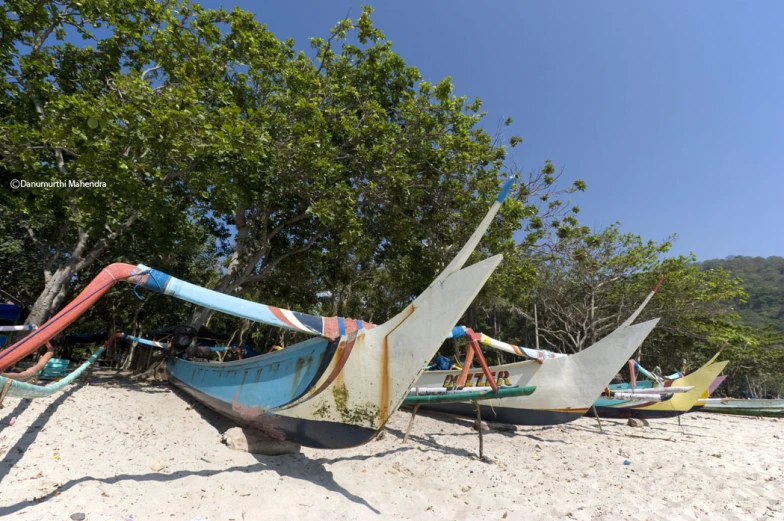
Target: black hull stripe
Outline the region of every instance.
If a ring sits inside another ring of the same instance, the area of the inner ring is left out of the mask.
[[[605,418],[624,419],[632,418],[639,419],[670,418],[676,417],[683,414],[688,411],[658,410],[650,410],[631,408],[625,408],[601,407],[595,407],[598,415]],[[593,411],[589,409],[585,416],[593,416]]]
[[[481,418],[487,421],[519,425],[542,426],[562,424],[570,422],[582,417],[583,409],[573,412],[545,410],[525,409],[480,405]],[[449,403],[426,405],[422,405],[421,409],[450,413],[469,418],[475,418],[476,414],[473,403]]]
[[[170,382],[209,408],[239,424],[253,428],[267,434],[274,433],[275,436],[300,445],[314,448],[333,449],[341,449],[354,447],[370,441],[377,433],[375,429],[333,422],[293,418],[274,414],[274,410],[262,414],[260,408],[245,408],[245,413],[241,414],[233,405],[208,395],[169,375]],[[253,416],[249,415],[248,411],[256,412]]]

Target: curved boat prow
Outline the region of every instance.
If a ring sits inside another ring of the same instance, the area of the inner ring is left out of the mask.
[[[625,361],[629,359],[656,326],[660,319],[654,319],[632,326],[620,327],[588,348],[571,356],[571,363],[564,363],[564,368],[572,374],[567,381],[572,381],[574,386],[583,388],[588,392],[584,395],[589,399],[578,407],[590,407],[595,399],[609,383],[622,367]],[[546,362],[550,364],[560,361],[556,359]]]
[[[490,224],[508,196],[512,188],[514,182],[514,178],[507,180],[502,189],[484,218],[480,224],[475,230],[472,235],[460,251],[434,281],[431,286],[442,282],[445,278],[461,269],[465,264],[487,230]]]
[[[622,326],[627,327],[631,325],[643,311],[653,297],[664,280],[665,276],[662,276],[656,284],[652,290],[647,296],[638,308],[623,322]]]
[[[503,258],[498,255],[451,274],[442,281],[429,287],[411,304],[394,318],[372,329],[361,331],[347,336],[323,376],[305,396],[275,412],[289,417],[304,418],[317,418],[321,421],[353,424],[377,431],[381,429],[390,416],[402,403],[409,390],[423,371],[425,366],[448,336],[452,328],[468,307]]]

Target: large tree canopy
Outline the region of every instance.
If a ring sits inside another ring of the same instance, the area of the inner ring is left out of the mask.
[[[168,252],[188,258],[208,236],[218,240],[211,253],[216,275],[200,281],[221,291],[243,294],[279,284],[310,289],[311,294],[372,279],[388,285],[356,292],[363,304],[382,294],[371,309],[355,309],[374,320],[417,293],[453,254],[474,228],[499,188],[501,176],[519,174],[506,168],[507,149],[521,140],[510,136],[488,134],[481,126],[481,102],[453,94],[450,79],[429,83],[399,56],[371,21],[368,7],[357,20],[342,20],[325,39],[312,39],[313,56],[295,50],[292,40],[281,41],[247,11],[208,10],[186,1],[106,0],[30,2],[11,0],[0,9],[2,80],[0,162],[5,177],[50,184],[4,193],[4,203],[16,217],[17,236],[34,247],[44,284],[27,321],[41,323],[88,273],[119,257],[152,265]],[[544,217],[558,211],[552,166],[518,182],[517,197],[505,206],[483,247],[492,252],[512,250],[512,234],[538,212],[529,197],[551,198],[539,219],[530,221],[529,231],[536,235]],[[75,188],[50,185],[59,182],[94,182],[96,187]],[[202,323],[210,314],[196,311],[191,321]],[[318,305],[314,296],[303,304]]]

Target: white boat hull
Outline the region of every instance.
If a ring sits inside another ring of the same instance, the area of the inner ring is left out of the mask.
[[[571,421],[585,414],[604,389],[642,343],[658,322],[658,319],[631,326],[624,325],[592,346],[575,355],[544,360],[541,364],[536,361],[526,361],[489,367],[500,387],[519,386],[536,386],[536,391],[532,395],[483,402],[481,406],[482,416],[485,420],[522,425],[550,425]],[[426,371],[417,382],[416,387],[450,387],[460,374],[459,370],[449,371]],[[475,416],[474,405],[469,402],[427,405],[427,408],[471,417]],[[481,369],[472,369],[466,382],[467,386],[484,386],[484,376]]]

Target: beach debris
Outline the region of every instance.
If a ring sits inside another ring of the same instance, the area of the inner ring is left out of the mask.
[[[627,466],[630,465],[631,465],[631,461],[627,459],[628,460],[624,460],[623,464]]]
[[[9,426],[13,426],[16,422],[17,419],[16,415],[9,420]]]
[[[301,446],[295,443],[283,440],[279,440],[247,429],[243,429],[239,427],[234,427],[225,432],[222,437],[222,442],[226,444],[230,449],[237,451],[271,456],[289,454],[297,454],[301,452]]]
[[[642,427],[645,425],[644,424],[641,420],[633,418],[629,418],[627,422],[627,425],[633,427]]]
[[[721,454],[717,453],[712,453],[714,454],[710,454],[710,456],[718,458],[721,458],[722,456]]]
[[[150,466],[151,470],[158,472],[162,470],[166,467],[166,464],[159,460],[158,460]]]
[[[75,513],[70,516],[71,521],[72,520],[77,521],[82,521],[86,519],[86,515],[83,513]]]

